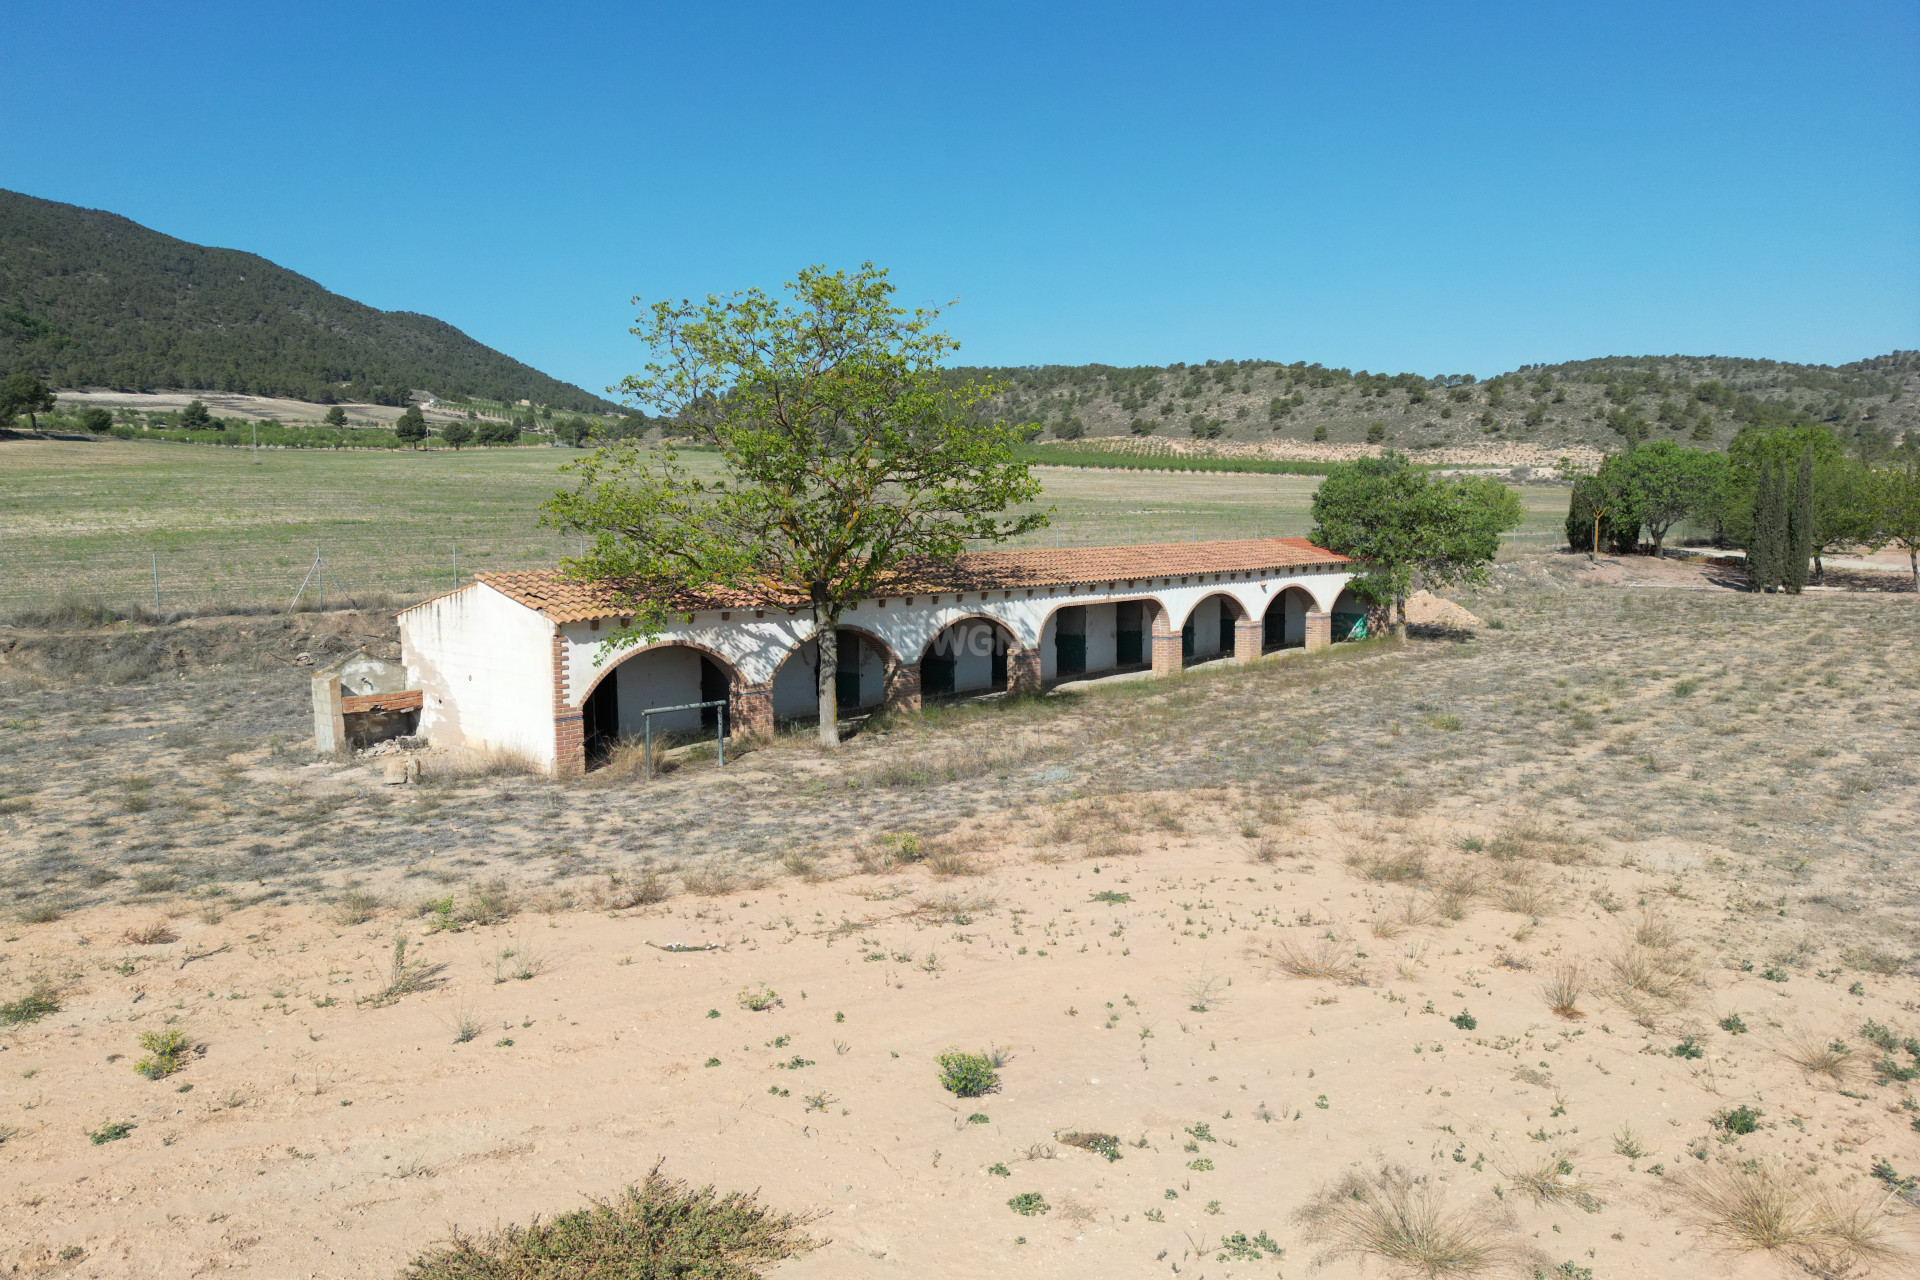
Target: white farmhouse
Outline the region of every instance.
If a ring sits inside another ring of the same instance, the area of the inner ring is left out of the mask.
[[[1065,680],[1133,670],[1173,676],[1190,663],[1228,657],[1245,662],[1286,649],[1315,649],[1349,636],[1364,617],[1364,607],[1348,589],[1352,562],[1298,538],[970,553],[949,567],[901,576],[887,595],[860,601],[844,613],[838,635],[838,694],[842,709],[918,709],[923,697],[1048,686]],[[621,616],[605,591],[541,571],[476,574],[475,581],[398,614],[407,684],[421,695],[418,732],[441,744],[517,751],[562,775],[582,773],[589,758],[617,738],[639,733],[642,710],[724,700],[729,734],[769,735],[776,721],[814,713],[817,663],[813,623],[805,596],[779,589],[692,601],[652,643],[609,653],[602,642]],[[716,708],[653,717],[654,729],[696,729],[717,719]]]

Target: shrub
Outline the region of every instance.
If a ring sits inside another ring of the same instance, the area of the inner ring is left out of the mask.
[[[191,1055],[191,1046],[183,1033],[176,1030],[143,1032],[138,1041],[148,1055],[135,1063],[135,1070],[150,1080],[158,1080],[176,1072],[185,1066]]]
[[[104,1123],[99,1129],[87,1132],[92,1145],[103,1145],[108,1142],[119,1140],[129,1135],[137,1125],[128,1121]]]
[[[767,1011],[782,1004],[776,992],[762,983],[742,987],[737,999],[739,1006],[746,1010],[756,1012]]]
[[[1767,1251],[1816,1276],[1857,1276],[1867,1273],[1875,1264],[1899,1262],[1904,1254],[1888,1239],[1890,1225],[1877,1196],[1838,1192],[1810,1180],[1796,1170],[1772,1162],[1748,1161],[1711,1166],[1675,1176],[1672,1183],[1689,1215],[1703,1227],[1742,1248]]]
[[[937,1056],[942,1087],[960,1098],[973,1098],[997,1091],[1000,1083],[996,1068],[1004,1064],[1005,1057],[999,1050],[993,1050],[983,1053],[970,1053],[956,1049],[950,1049]]]
[[[587,1207],[524,1227],[510,1226],[477,1238],[456,1234],[451,1241],[414,1259],[401,1273],[401,1280],[566,1280],[576,1277],[632,1277],[636,1280],[690,1276],[724,1280],[753,1280],[765,1265],[807,1253],[823,1244],[800,1231],[818,1215],[779,1213],[758,1203],[757,1194],[733,1192],[720,1197],[711,1185],[695,1190],[684,1182],[663,1176],[657,1162],[640,1186],[630,1186],[614,1200],[593,1199]]]
[[[1116,1135],[1094,1132],[1071,1131],[1055,1135],[1058,1141],[1066,1145],[1089,1151],[1102,1156],[1110,1163],[1122,1159],[1119,1140]]]
[[[1742,1104],[1739,1108],[1721,1110],[1711,1117],[1709,1123],[1714,1127],[1731,1134],[1744,1135],[1755,1132],[1764,1113],[1758,1109]]]
[[[0,1024],[13,1025],[29,1024],[60,1010],[61,1006],[53,990],[43,985],[34,988],[18,1000],[0,1005]]]
[[[1487,1270],[1507,1260],[1513,1250],[1502,1219],[1483,1209],[1448,1207],[1438,1187],[1396,1166],[1369,1177],[1351,1172],[1324,1189],[1295,1215],[1309,1240],[1324,1246],[1319,1262],[1373,1256],[1421,1277],[1464,1276]]]
[[[1013,1211],[1024,1216],[1042,1215],[1050,1211],[1051,1207],[1038,1192],[1030,1192],[1013,1196],[1007,1203]]]
[[[125,931],[124,937],[127,942],[134,945],[160,945],[175,942],[179,937],[169,922],[163,918],[144,925],[133,927]]]
[[[1477,1028],[1477,1021],[1471,1013],[1464,1009],[1459,1013],[1448,1020],[1460,1030],[1470,1031]]]

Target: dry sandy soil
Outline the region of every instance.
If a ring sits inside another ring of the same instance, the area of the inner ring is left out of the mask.
[[[14,919],[0,948],[0,1003],[49,990],[60,1010],[0,1031],[0,1262],[21,1274],[383,1276],[448,1234],[559,1213],[638,1180],[650,1166],[821,1216],[818,1248],[774,1275],[1301,1276],[1334,1245],[1298,1214],[1338,1179],[1398,1166],[1480,1225],[1488,1274],[1630,1276],[1912,1274],[1918,1072],[1916,784],[1918,658],[1913,596],[1748,597],[1713,584],[1614,582],[1566,557],[1527,557],[1461,604],[1486,625],[1010,705],[973,704],[866,728],[835,757],[789,739],[716,770],[694,750],[652,785],[611,770],[571,785],[470,771],[429,753],[424,786],[381,787],[377,759],[327,763],[299,754],[305,678],[292,649],[353,641],[360,619],[202,625],[202,635],[20,643],[0,689],[0,839]],[[1811,1214],[1823,1189],[1899,1255],[1865,1259],[1833,1241],[1758,1251],[1690,1186],[1772,1175]],[[1004,1048],[999,1090],[967,1101],[940,1088],[935,1054]],[[172,1030],[193,1046],[179,1072],[151,1081],[134,1072],[141,1034]],[[1553,1013],[1543,988],[1561,976],[1583,989],[1569,1017]],[[1115,1162],[1061,1141],[1073,1131],[1115,1135]],[[408,942],[409,991],[389,998],[396,938]],[[780,1003],[753,1013],[740,996],[763,983]],[[1050,1210],[1023,1218],[1007,1202],[1032,1191]]]

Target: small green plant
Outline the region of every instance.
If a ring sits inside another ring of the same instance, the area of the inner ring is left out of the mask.
[[[997,1091],[1000,1083],[997,1068],[1005,1063],[1006,1055],[996,1048],[982,1053],[970,1053],[957,1049],[950,1049],[937,1056],[942,1087],[960,1098],[973,1098]]]
[[[720,1012],[716,1007],[707,1012],[706,1017],[710,1019],[716,1019],[721,1016]]]
[[[1030,1192],[1017,1195],[1009,1199],[1008,1205],[1014,1212],[1023,1216],[1032,1216],[1043,1215],[1050,1211],[1051,1206],[1046,1202],[1041,1194],[1036,1192]]]
[[[1549,1270],[1544,1264],[1536,1265],[1532,1273],[1533,1280],[1594,1280],[1594,1273],[1591,1268],[1581,1267],[1570,1261],[1565,1261]]]
[[[149,1080],[159,1080],[185,1067],[192,1052],[191,1046],[184,1034],[178,1031],[151,1031],[141,1033],[139,1043],[148,1054],[136,1062],[134,1069]]]
[[[1630,1127],[1624,1125],[1622,1130],[1614,1139],[1613,1148],[1615,1153],[1632,1160],[1644,1158],[1648,1153]]]
[[[1209,1122],[1199,1122],[1184,1131],[1195,1141],[1217,1142],[1217,1138],[1211,1134]]]
[[[717,1057],[709,1057],[704,1064],[705,1067],[710,1068],[721,1066],[721,1060]]]
[[[0,1024],[13,1025],[29,1024],[51,1014],[59,1012],[61,1006],[53,990],[45,986],[37,986],[18,1000],[0,1005]]]
[[[1762,970],[1761,975],[1763,979],[1778,983],[1786,983],[1790,977],[1780,966],[1774,965]]]
[[[740,1007],[751,1012],[763,1012],[779,1006],[783,1003],[776,992],[761,982],[743,987],[736,999]],[[708,1016],[716,1016],[716,1010]]]
[[[1871,1175],[1882,1183],[1894,1194],[1904,1196],[1911,1194],[1920,1184],[1920,1177],[1899,1175],[1889,1161],[1884,1158],[1878,1158],[1870,1168]]]
[[[1011,1177],[1011,1170],[1004,1162],[997,1162],[987,1167],[987,1171],[990,1175],[1000,1177]]]
[[[1103,890],[1092,895],[1090,901],[1115,905],[1125,904],[1131,902],[1130,893],[1119,891]]]
[[[794,1054],[791,1059],[785,1062],[776,1064],[779,1069],[792,1070],[798,1070],[815,1065],[813,1060],[804,1059],[800,1054]]]
[[[1696,1037],[1690,1034],[1683,1037],[1681,1041],[1671,1051],[1674,1056],[1685,1059],[1700,1059],[1704,1054],[1704,1050],[1699,1044]]]
[[[1244,1231],[1238,1231],[1223,1237],[1217,1247],[1220,1251],[1215,1261],[1244,1261],[1257,1262],[1269,1258],[1278,1259],[1284,1256],[1284,1249],[1271,1239],[1263,1228],[1256,1236],[1249,1238]]]
[[[1459,1013],[1448,1020],[1460,1030],[1470,1031],[1477,1028],[1477,1019],[1468,1011],[1464,1009]]]
[[[1147,1222],[1162,1223],[1165,1221],[1165,1216],[1163,1211],[1157,1208],[1151,1208],[1143,1213],[1143,1217]]]
[[[1744,1021],[1738,1013],[1731,1013],[1720,1019],[1718,1024],[1721,1029],[1731,1034],[1743,1034],[1749,1031]]]
[[[138,1126],[128,1120],[103,1124],[98,1130],[89,1131],[88,1136],[93,1145],[100,1145],[125,1138]]]
[[[515,1042],[511,1037],[497,1040],[494,1047],[513,1047]]]
[[[1065,1145],[1088,1151],[1102,1156],[1110,1163],[1122,1159],[1119,1140],[1116,1135],[1094,1132],[1073,1131],[1055,1135],[1058,1141]]]
[[[1744,1135],[1755,1132],[1764,1113],[1756,1108],[1743,1104],[1738,1108],[1724,1109],[1710,1117],[1709,1122],[1712,1126],[1729,1134]]]
[[[982,1125],[991,1123],[989,1117],[983,1113],[976,1112],[969,1115],[966,1119],[966,1123],[970,1125]]]
[[[1211,1171],[1215,1168],[1213,1160],[1202,1157],[1188,1162],[1186,1167],[1195,1171]]]

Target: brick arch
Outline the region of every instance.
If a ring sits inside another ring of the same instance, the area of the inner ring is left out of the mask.
[[[1217,598],[1227,599],[1236,609],[1236,621],[1247,621],[1251,616],[1251,612],[1247,604],[1234,592],[1222,589],[1210,592],[1196,600],[1176,622],[1171,618],[1171,609],[1167,610],[1169,617],[1169,626],[1176,632],[1184,628],[1185,624],[1202,605]]]
[[[592,680],[572,704],[576,710],[585,706],[586,701],[607,676],[629,660],[647,653],[670,648],[682,648],[695,650],[716,663],[727,677],[731,688],[745,687],[747,683],[734,662],[716,649],[693,641],[681,639],[664,639],[625,651],[620,657],[597,671]]]
[[[1273,594],[1261,614],[1261,653],[1282,649],[1307,647],[1313,627],[1313,617],[1325,613],[1314,593],[1303,584],[1293,583]],[[1287,620],[1287,603],[1289,596],[1297,596],[1303,607],[1297,634],[1290,632]]]
[[[944,620],[921,648],[914,666],[917,672],[916,696],[925,690],[928,658],[937,643],[950,630],[970,622],[985,623],[1007,640],[1005,684],[1001,687],[1007,690],[1038,689],[1042,683],[1039,647],[1024,644],[1018,633],[1006,620],[985,612],[969,612]]]

